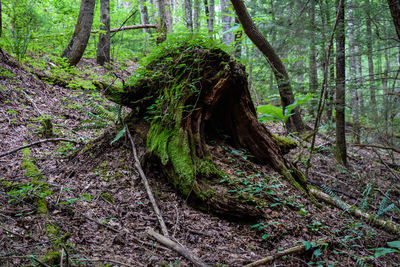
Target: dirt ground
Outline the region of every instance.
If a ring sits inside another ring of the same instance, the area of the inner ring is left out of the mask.
[[[106,69],[97,67],[88,59],[79,66],[81,81],[71,88],[40,80],[34,73],[41,73],[52,68],[53,62],[39,69],[31,62],[19,66],[8,63],[3,59],[0,64],[0,153],[46,138],[44,128],[46,119],[51,120],[53,131],[51,138],[69,138],[85,144],[65,142],[46,142],[30,148],[30,156],[23,155],[22,150],[0,158],[0,266],[192,266],[191,262],[148,237],[145,232],[149,227],[161,233],[158,222],[138,173],[134,166],[129,141],[123,137],[111,145],[107,143],[90,149],[89,153],[75,153],[106,132],[110,135],[114,126],[110,120],[118,107],[103,98],[99,92],[90,88],[84,82],[97,78],[112,82],[119,78],[126,79],[132,69],[122,70],[116,67]],[[211,209],[200,211],[179,195],[165,181],[157,164],[146,164],[146,173],[172,240],[182,245],[211,266],[242,266],[292,247],[305,244],[308,250],[280,257],[270,262],[266,266],[400,266],[400,258],[398,252],[375,258],[375,248],[388,247],[387,242],[399,240],[399,236],[380,230],[340,209],[324,204],[319,208],[307,200],[306,196],[288,184],[267,166],[252,164],[245,152],[223,143],[209,143],[217,166],[232,178],[260,186],[252,189],[272,200],[271,205],[265,209],[267,219],[242,222],[216,216]],[[384,150],[349,146],[349,169],[344,168],[337,164],[333,154],[334,138],[328,132],[317,136],[317,152],[313,157],[309,178],[313,185],[324,190],[330,189],[332,194],[385,220],[400,224],[399,199],[399,154],[391,154]],[[303,171],[308,154],[309,143],[295,139],[300,145],[287,156]],[[28,175],[24,166],[28,156],[38,168],[40,180]],[[282,125],[270,123],[266,126],[277,134],[285,134]],[[48,212],[39,212],[38,197],[46,199]],[[106,108],[108,116],[100,117],[99,105]],[[137,136],[139,150],[144,151],[143,141]],[[51,261],[48,256],[55,252],[57,256]],[[322,240],[327,245],[316,245]]]

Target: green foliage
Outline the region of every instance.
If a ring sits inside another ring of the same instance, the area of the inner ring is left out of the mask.
[[[79,129],[102,129],[107,127],[113,123],[117,122],[117,121],[121,120],[124,115],[121,106],[117,105],[107,107],[94,102],[88,102],[88,106],[90,110],[84,110],[89,119],[84,120],[79,123]],[[124,134],[120,132],[116,136],[120,135],[118,139]]]
[[[373,258],[371,259],[380,257],[390,253],[400,253],[400,240],[395,240],[397,241],[387,242],[387,245],[390,247],[378,247],[380,248],[370,249],[376,252],[375,253],[373,257],[370,258]]]
[[[289,105],[285,108],[285,112],[283,114],[282,108],[274,106],[275,105],[270,104],[258,106],[257,111],[263,115],[259,117],[260,122],[261,121],[267,121],[271,120],[279,122],[285,122],[287,121],[289,117],[293,115],[292,110],[293,112],[293,109],[303,104],[307,101],[313,97],[309,94],[305,96],[296,99],[293,103]]]

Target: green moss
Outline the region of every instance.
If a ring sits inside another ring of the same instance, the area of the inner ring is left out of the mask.
[[[103,193],[99,195],[101,196],[100,197],[107,201],[111,203],[114,203],[115,201],[115,199],[108,193]]]
[[[287,154],[290,150],[295,148],[297,147],[297,143],[293,140],[292,140],[288,137],[281,137],[274,134],[272,134],[273,139],[276,141],[281,150],[283,154]]]
[[[28,148],[26,148],[22,150],[23,158],[23,162],[21,166],[21,168],[25,170],[25,176],[34,178],[35,179],[40,179],[40,172],[37,167],[34,163],[32,158],[31,156],[30,149]]]
[[[60,263],[61,256],[61,252],[59,251],[49,251],[42,259],[42,261],[48,265],[54,266]]]
[[[37,213],[43,215],[48,215],[49,213],[47,205],[47,202],[45,198],[42,198],[38,197],[36,201],[37,205]]]

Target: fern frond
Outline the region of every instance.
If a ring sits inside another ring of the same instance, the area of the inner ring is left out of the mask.
[[[360,205],[359,204],[359,209],[365,211],[368,209],[368,200],[369,200],[372,190],[373,192],[371,183],[368,183],[364,191],[363,192],[363,198]]]

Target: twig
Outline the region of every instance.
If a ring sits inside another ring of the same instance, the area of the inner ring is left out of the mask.
[[[288,249],[278,252],[275,254],[256,261],[249,264],[245,265],[245,267],[250,267],[257,266],[268,263],[275,260],[276,259],[286,255],[303,252],[305,249],[305,245],[301,245],[293,247],[292,247]],[[321,245],[325,243],[326,245],[326,241],[320,241],[316,242],[317,245]]]
[[[375,150],[377,149],[372,148],[372,149],[374,152],[378,157],[381,163],[390,171],[394,178],[398,179],[399,181],[400,179],[400,177],[394,172],[393,171],[388,165],[381,157],[380,154]]]
[[[134,142],[127,125],[125,125],[126,132],[130,140],[134,157],[134,163],[142,179],[142,181],[146,189],[149,199],[152,204],[153,208],[161,227],[162,232],[164,236],[168,237],[168,231],[166,227],[165,223],[162,217],[159,209],[154,197],[147,179],[141,166],[140,161],[137,154],[136,148]]]
[[[18,151],[22,149],[34,146],[42,143],[49,142],[57,142],[64,141],[78,144],[82,144],[83,143],[75,140],[74,140],[63,138],[54,138],[50,139],[46,139],[37,141],[17,148],[0,154],[0,158],[8,155]]]
[[[151,228],[146,231],[146,233],[160,243],[169,248],[177,252],[184,257],[190,261],[194,264],[194,266],[202,267],[207,266],[201,259],[191,253],[191,252],[181,245],[180,245],[166,237],[156,232],[152,229]]]
[[[315,189],[311,188],[310,193],[319,199],[325,202],[334,206],[345,210],[351,214],[359,218],[363,219],[366,223],[379,228],[393,234],[400,235],[400,226],[392,222],[380,219],[375,218],[373,214],[366,213],[355,207],[350,205],[338,198],[333,198],[327,194]]]
[[[139,263],[135,263],[135,265],[128,264],[114,260],[107,259],[93,258],[92,259],[88,258],[81,258],[78,260],[85,261],[94,261],[109,262],[124,266],[127,266],[134,267],[139,265]]]
[[[33,256],[33,260],[37,262],[38,264],[39,262],[39,265],[46,267],[51,267],[51,266],[39,260],[34,257]]]
[[[362,147],[366,147],[377,148],[387,150],[391,150],[395,152],[400,153],[400,150],[396,148],[391,146],[389,147],[384,146],[376,144],[351,144],[354,146]]]

